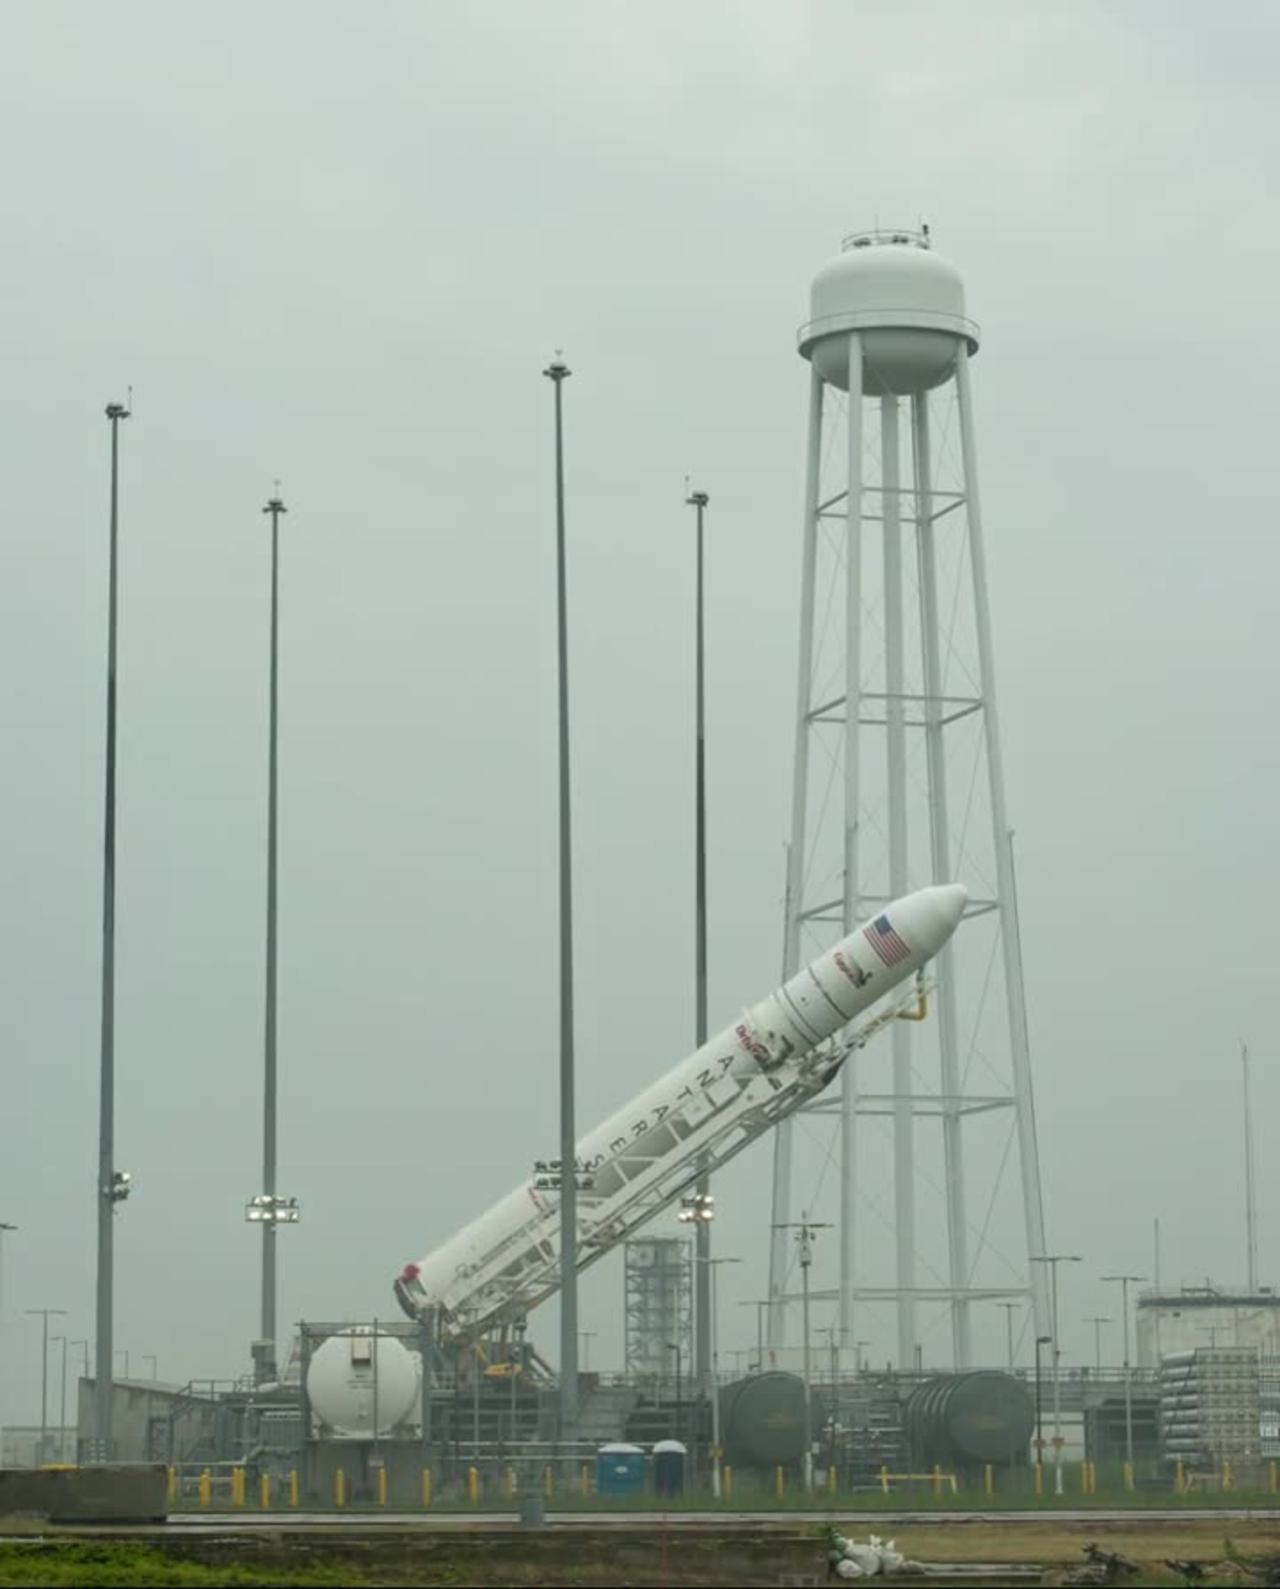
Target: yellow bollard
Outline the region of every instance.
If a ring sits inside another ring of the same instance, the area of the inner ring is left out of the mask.
[[[551,1499],[554,1491],[554,1478],[552,1466],[548,1463],[544,1468],[544,1492],[547,1499]]]
[[[269,1509],[271,1498],[271,1482],[269,1473],[264,1472],[260,1475],[259,1498],[260,1509],[264,1510]]]
[[[775,1491],[776,1495],[779,1499],[784,1496],[785,1488],[785,1483],[784,1470],[781,1464],[778,1464],[775,1469]]]
[[[589,1469],[588,1464],[583,1463],[580,1468],[580,1493],[584,1495],[590,1494],[590,1488]]]
[[[235,1506],[243,1506],[245,1502],[246,1473],[244,1467],[238,1467],[233,1470],[232,1497]]]
[[[723,1468],[722,1481],[722,1486],[723,1494],[725,1499],[731,1499],[733,1494],[733,1470],[731,1466],[727,1465]]]
[[[468,1496],[471,1503],[476,1504],[479,1497],[479,1474],[477,1468],[473,1465],[468,1468],[467,1484],[468,1488]]]
[[[882,1465],[880,1471],[880,1480],[883,1493],[889,1493],[889,1475],[887,1465]]]
[[[989,1498],[994,1492],[994,1472],[993,1465],[989,1463],[984,1466],[984,1492]]]
[[[430,1508],[432,1499],[432,1474],[430,1468],[423,1468],[422,1473],[422,1506],[425,1510]]]
[[[199,1479],[199,1502],[202,1507],[208,1507],[211,1500],[211,1472],[206,1468],[201,1473]]]
[[[335,1473],[335,1503],[337,1507],[341,1508],[345,1505],[346,1493],[345,1472],[340,1466]]]
[[[171,1508],[176,1501],[177,1497],[177,1473],[175,1467],[169,1465],[168,1472],[168,1497]]]
[[[1043,1492],[1043,1464],[1040,1460],[1035,1463],[1034,1480],[1034,1492],[1037,1497],[1042,1496]]]
[[[385,1507],[387,1500],[387,1471],[384,1463],[377,1468],[377,1489],[378,1505]]]
[[[296,1508],[298,1505],[299,1498],[298,1481],[298,1475],[296,1470],[291,1470],[289,1476],[289,1506]]]

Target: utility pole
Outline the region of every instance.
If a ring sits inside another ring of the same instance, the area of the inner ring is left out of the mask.
[[[710,498],[705,491],[691,491],[685,501],[696,513],[695,644],[695,1048],[700,1050],[707,1041],[707,887],[706,844],[704,592],[704,513]],[[711,1395],[711,1220],[695,1221],[694,1374],[704,1398]],[[710,1206],[710,1178],[704,1169],[698,1176],[695,1191],[705,1206]]]
[[[555,498],[557,569],[558,742],[559,802],[560,1096],[560,1380],[559,1393],[560,1439],[572,1438],[577,1422],[577,1207],[575,1114],[570,753],[562,387],[571,372],[558,356],[542,373],[553,382],[555,427]]]
[[[51,1337],[53,1343],[61,1343],[61,1374],[58,1455],[59,1462],[66,1462],[67,1398],[67,1355],[68,1341],[65,1335]]]
[[[754,1307],[757,1311],[757,1324],[756,1371],[760,1373],[764,1372],[764,1322],[765,1310],[772,1306],[774,1299],[767,1298],[749,1301],[740,1301],[738,1305],[746,1307]]]
[[[0,1362],[7,1362],[3,1349],[4,1321],[4,1276],[3,1271],[4,1249],[4,1239],[7,1234],[17,1231],[19,1227],[12,1223],[0,1221]],[[0,1450],[3,1450],[4,1416],[3,1389],[3,1379],[0,1375]]]
[[[1100,1378],[1102,1368],[1101,1326],[1114,1321],[1110,1317],[1098,1316],[1093,1316],[1083,1321],[1094,1325],[1095,1341],[1095,1370]]]
[[[1060,1360],[1061,1356],[1058,1311],[1058,1266],[1063,1262],[1079,1263],[1083,1261],[1079,1255],[1033,1255],[1031,1261],[1049,1265],[1051,1274],[1051,1324],[1053,1348],[1054,1475],[1054,1492],[1059,1495],[1064,1493],[1062,1465],[1061,1399],[1060,1388]]]
[[[812,1261],[813,1234],[819,1229],[830,1228],[828,1223],[808,1221],[805,1215],[800,1222],[775,1226],[774,1229],[790,1229],[796,1231],[802,1280],[803,1379],[804,1383],[804,1485],[807,1492],[812,1490],[812,1408],[810,1346],[810,1296],[809,1271]]]
[[[1121,1274],[1101,1276],[1104,1283],[1119,1283],[1122,1287],[1122,1318],[1126,1437],[1126,1460],[1131,1466],[1134,1460],[1133,1447],[1133,1433],[1131,1371],[1129,1345],[1128,1314],[1128,1284],[1142,1282],[1147,1278],[1140,1275]]]
[[[89,1347],[91,1343],[86,1339],[72,1339],[69,1344],[73,1348],[78,1347],[82,1349],[82,1378],[87,1383],[90,1377]],[[79,1463],[80,1457],[80,1443],[79,1438],[81,1399],[81,1390],[78,1382],[76,1403],[77,1413],[77,1431],[76,1440],[71,1456]]]
[[[1246,1190],[1246,1234],[1247,1290],[1251,1297],[1256,1296],[1258,1287],[1257,1257],[1256,1184],[1250,1090],[1250,1058],[1247,1044],[1241,1043],[1243,1082],[1244,1136],[1244,1151]]]
[[[1014,1366],[1014,1346],[1013,1315],[1019,1309],[1019,1304],[1011,1302],[1002,1302],[997,1305],[1004,1309],[1006,1314],[1007,1354],[1007,1368],[1012,1373]]]
[[[38,1467],[48,1459],[47,1434],[48,1421],[47,1414],[49,1324],[49,1316],[66,1316],[66,1310],[54,1308],[26,1309],[27,1316],[41,1317],[43,1325],[42,1338],[41,1428]]]
[[[100,1053],[100,1100],[97,1215],[96,1374],[95,1379],[94,1461],[108,1463],[113,1455],[113,1223],[117,1202],[127,1195],[127,1182],[118,1178],[114,1163],[114,1079],[115,893],[118,567],[118,427],[131,413],[125,405],[112,402],[105,410],[111,429],[107,690],[106,713],[102,971]]]
[[[711,1348],[710,1397],[712,1432],[712,1487],[714,1496],[718,1498],[721,1494],[722,1478],[722,1465],[718,1372],[718,1290],[715,1270],[722,1265],[740,1263],[740,1259],[736,1257],[709,1258],[704,1263],[710,1275],[710,1302]]]
[[[1036,1460],[1037,1470],[1042,1469],[1043,1463],[1042,1401],[1041,1347],[1052,1342],[1052,1336],[1037,1336],[1035,1340],[1035,1394]]]

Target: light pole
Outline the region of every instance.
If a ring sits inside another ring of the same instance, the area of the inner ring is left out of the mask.
[[[1061,1262],[1079,1263],[1083,1261],[1079,1255],[1058,1254],[1054,1255],[1032,1255],[1032,1261],[1049,1264],[1051,1276],[1051,1324],[1053,1347],[1054,1448],[1054,1484],[1055,1494],[1060,1495],[1064,1493],[1062,1461],[1061,1406],[1060,1383],[1060,1360],[1061,1354],[1058,1315],[1058,1268]]]
[[[1006,1311],[1007,1355],[1007,1362],[1008,1370],[1012,1373],[1014,1366],[1014,1346],[1013,1315],[1018,1309],[1018,1304],[1010,1302],[1001,1302],[996,1304]]]
[[[42,1339],[41,1427],[38,1467],[47,1459],[47,1414],[49,1323],[50,1316],[66,1316],[66,1310],[54,1308],[26,1309],[27,1316],[41,1317],[43,1322]]]
[[[695,1048],[700,1050],[707,1041],[707,873],[706,840],[704,582],[704,513],[710,498],[705,491],[691,491],[685,501],[696,513],[695,643]],[[695,1224],[695,1299],[694,1374],[705,1396],[710,1390],[712,1346],[711,1341],[711,1228],[709,1219]],[[710,1206],[710,1178],[704,1170],[697,1179],[696,1193]]]
[[[270,632],[269,637],[269,723],[265,977],[263,1155],[262,1191],[247,1204],[246,1219],[262,1227],[260,1331],[252,1350],[255,1382],[261,1384],[277,1379],[277,1231],[280,1224],[299,1222],[298,1199],[277,1196],[277,1042],[278,802],[278,645],[279,623],[279,518],[288,511],[277,491],[261,511],[271,518]]]
[[[1095,1371],[1100,1379],[1102,1368],[1101,1326],[1114,1321],[1110,1318],[1103,1316],[1092,1316],[1084,1321],[1094,1326],[1095,1340]]]
[[[806,1491],[812,1490],[812,1405],[810,1356],[809,1271],[812,1261],[813,1236],[817,1230],[830,1227],[826,1222],[811,1222],[803,1215],[800,1223],[775,1225],[774,1229],[791,1229],[796,1231],[802,1280],[803,1379],[804,1383],[804,1441],[803,1478]]]
[[[561,1338],[559,1404],[561,1439],[571,1437],[577,1418],[577,1211],[575,1117],[571,827],[569,710],[562,388],[571,371],[558,357],[542,372],[554,385],[557,594],[559,837],[560,1065],[560,1158],[562,1170],[560,1197]]]
[[[105,410],[111,429],[107,690],[106,711],[102,963],[100,1055],[100,1102],[97,1213],[96,1377],[95,1384],[94,1459],[108,1463],[112,1457],[113,1370],[113,1223],[117,1202],[127,1195],[128,1183],[120,1179],[114,1167],[114,1016],[117,673],[118,553],[118,426],[129,414],[129,408],[113,401]]]
[[[721,1437],[718,1383],[718,1290],[715,1271],[720,1265],[740,1263],[740,1259],[736,1257],[706,1258],[703,1262],[710,1277],[709,1297],[711,1365],[709,1378],[712,1430],[712,1485],[714,1497],[721,1496]]]
[[[1145,1281],[1146,1276],[1127,1274],[1101,1276],[1104,1283],[1120,1283],[1122,1288],[1123,1372],[1124,1380],[1126,1439],[1126,1459],[1131,1468],[1134,1459],[1133,1442],[1132,1395],[1128,1323],[1128,1288],[1130,1283],[1139,1283]]]

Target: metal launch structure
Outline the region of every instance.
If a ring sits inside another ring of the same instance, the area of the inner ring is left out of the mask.
[[[810,318],[797,337],[810,377],[792,822],[788,854],[784,976],[791,976],[818,945],[914,887],[959,877],[971,892],[965,922],[937,959],[937,1019],[926,1029],[893,1023],[890,1081],[869,1079],[879,1057],[850,1055],[837,1097],[815,1099],[776,1126],[770,1236],[770,1346],[784,1345],[789,1304],[798,1294],[787,1227],[822,1194],[834,1199],[838,1238],[838,1284],[811,1297],[836,1303],[838,1340],[851,1357],[868,1323],[857,1311],[884,1302],[896,1309],[897,1367],[910,1372],[920,1350],[922,1309],[946,1310],[955,1368],[973,1363],[973,1303],[1028,1297],[1036,1336],[1050,1326],[1041,1265],[1011,1261],[999,1249],[1000,1239],[1030,1260],[1045,1248],[1012,848],[1005,798],[970,377],[979,339],[957,270],[934,251],[927,230],[856,233],[813,280]],[[833,1118],[838,1175],[817,1190],[798,1186],[794,1135],[814,1112]],[[872,1194],[859,1192],[858,1179],[893,1187],[891,1213],[893,1279],[875,1285],[861,1235]],[[964,1150],[981,1119],[985,1164],[996,1166],[982,1200]],[[1003,1186],[1015,1150],[1020,1174],[1021,1222]],[[940,1216],[922,1223],[916,1201],[922,1183]],[[940,1122],[940,1141],[918,1130],[925,1119]]]

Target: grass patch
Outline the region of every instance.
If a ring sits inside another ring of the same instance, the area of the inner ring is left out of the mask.
[[[133,1543],[44,1542],[0,1544],[0,1585],[63,1586],[102,1586],[106,1589],[131,1586],[282,1585],[342,1585],[354,1582],[350,1566],[313,1563],[250,1566],[231,1561],[214,1565],[177,1558],[168,1553]]]

